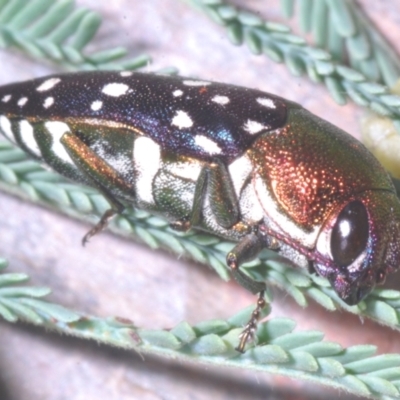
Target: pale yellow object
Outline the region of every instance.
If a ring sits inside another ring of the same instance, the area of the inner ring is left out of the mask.
[[[375,156],[390,173],[394,177],[400,179],[400,133],[394,126],[390,119],[375,114],[366,116],[362,121],[361,126],[362,130],[361,135],[362,141],[365,145]],[[400,95],[400,80],[392,87],[391,92],[394,94]]]
[[[375,156],[390,173],[393,176],[400,179],[400,135],[394,126],[390,119],[375,115],[371,115],[363,119],[362,124],[362,140],[365,145]]]

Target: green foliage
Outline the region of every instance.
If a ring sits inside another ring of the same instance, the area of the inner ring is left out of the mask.
[[[343,60],[342,49],[330,53],[322,48],[308,45],[304,38],[294,35],[286,25],[265,21],[258,15],[228,4],[222,0],[186,0],[204,12],[216,22],[224,27],[231,42],[236,45],[245,43],[252,53],[259,55],[264,54],[276,62],[283,62],[294,76],[306,74],[311,80],[325,85],[336,102],[344,105],[349,98],[361,106],[368,107],[373,111],[396,120],[400,120],[400,97],[391,94],[387,87],[375,82],[368,81],[366,74],[373,80],[382,79],[386,82],[392,82],[397,77],[400,69],[399,60],[369,24],[366,30],[367,23],[353,2],[323,0],[319,1],[300,1],[300,20],[304,31],[313,30],[317,44],[321,44],[332,52],[335,46],[340,46],[339,39],[346,42],[347,48],[351,56],[351,67],[336,61]],[[283,7],[289,16],[293,11],[293,1],[283,0]],[[364,43],[363,48],[371,50],[360,51],[360,43]]]
[[[197,362],[235,367],[299,377],[315,382],[369,397],[378,398],[385,396],[400,398],[400,355],[388,354],[375,356],[375,348],[371,346],[353,346],[345,349],[336,343],[323,341],[323,333],[316,331],[294,331],[295,321],[285,318],[273,318],[259,324],[255,339],[257,346],[252,346],[242,355],[235,350],[242,327],[248,320],[252,311],[251,307],[244,310],[227,320],[210,320],[192,326],[185,322],[181,322],[170,330],[153,330],[136,328],[130,321],[122,321],[116,318],[101,319],[75,312],[40,299],[49,293],[48,289],[20,285],[28,279],[24,274],[8,274],[3,272],[0,276],[0,315],[11,323],[21,319],[62,333],[128,349],[134,349],[139,352],[170,357],[181,360],[190,360],[195,358]],[[0,259],[0,269],[4,270],[6,264],[5,260]]]
[[[84,48],[94,37],[101,24],[101,17],[94,12],[84,8],[75,7],[73,0],[62,0],[58,1],[50,0],[2,0],[0,4],[0,47],[7,48],[16,47],[30,56],[48,62],[55,62],[69,69],[89,70],[94,69],[135,69],[147,65],[149,61],[149,56],[142,56],[131,59],[123,59],[127,53],[125,49],[120,47],[106,50],[89,55],[85,53]]]
[[[369,80],[391,86],[395,83],[400,74],[400,61],[398,57],[378,31],[371,28],[371,23],[358,7],[356,2],[347,0],[341,1],[324,0],[318,1],[307,1],[281,0],[282,11],[286,18],[293,17],[297,10],[297,17],[300,28],[303,33],[312,33],[315,44],[319,47],[327,50],[335,61],[348,64],[354,69],[364,74]]]
[[[6,320],[10,322],[15,322],[19,319],[38,325],[42,324],[46,321],[54,319],[63,323],[70,323],[77,320],[78,315],[73,312],[54,304],[49,303],[39,299],[51,293],[47,288],[20,286],[28,280],[28,276],[24,274],[12,273],[8,274],[4,273],[0,275],[0,315]],[[6,268],[7,264],[4,259],[0,259],[0,272]]]

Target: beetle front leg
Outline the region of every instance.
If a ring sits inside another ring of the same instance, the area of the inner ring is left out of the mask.
[[[253,312],[249,320],[240,336],[240,343],[236,349],[243,354],[246,343],[250,340],[253,339],[261,313],[266,304],[264,296],[266,287],[265,283],[263,282],[256,281],[243,273],[240,269],[240,266],[245,262],[253,260],[265,246],[265,242],[259,237],[255,233],[251,233],[243,238],[233,249],[227,256],[227,263],[231,270],[233,276],[240,285],[254,294],[259,294],[256,307]]]
[[[245,262],[253,260],[260,252],[263,248],[263,243],[259,237],[256,234],[252,233],[243,238],[233,249],[227,256],[227,263],[231,270],[233,276],[240,285],[254,294],[258,293],[265,290],[265,284],[254,280],[243,273],[240,269],[240,265],[244,264]]]
[[[204,204],[208,198],[211,210],[218,224],[222,227],[227,229],[230,228],[239,221],[239,206],[230,176],[226,167],[223,163],[217,161],[204,167],[201,172],[196,184],[193,205],[192,214],[190,218],[190,222],[191,226],[200,226],[203,219]]]
[[[234,190],[232,180],[224,163],[215,160],[212,164],[208,164],[203,167],[197,179],[195,187],[192,207],[190,215],[171,223],[170,227],[175,230],[185,232],[194,227],[202,227],[204,219],[204,210],[206,202],[209,202],[210,207],[212,214],[218,225],[225,229],[229,229],[239,222],[240,216],[238,201]]]
[[[100,220],[82,239],[82,244],[85,245],[89,240],[92,237],[107,227],[108,224],[112,217],[123,212],[125,206],[116,199],[112,193],[112,189],[116,189],[121,192],[126,193],[133,193],[134,189],[125,182],[112,167],[108,164],[75,135],[72,133],[65,133],[60,140],[73,161],[79,167],[81,171],[91,183],[97,189],[104,195],[111,205],[111,208],[105,211]]]

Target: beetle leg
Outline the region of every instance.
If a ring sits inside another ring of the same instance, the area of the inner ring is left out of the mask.
[[[202,213],[206,195],[207,190],[208,172],[208,167],[204,167],[201,171],[196,183],[193,203],[192,212],[189,219],[190,227],[195,226],[199,226],[202,220],[203,215]]]
[[[239,344],[235,349],[241,353],[244,353],[244,349],[246,345],[249,340],[253,340],[257,328],[257,324],[259,320],[262,311],[266,305],[265,296],[265,292],[263,289],[259,294],[256,307],[252,313],[250,318],[244,329],[240,335],[240,340]]]
[[[255,233],[251,233],[245,236],[233,249],[227,256],[227,263],[232,273],[233,277],[237,280],[239,284],[252,293],[255,294],[265,290],[265,284],[254,280],[245,274],[240,270],[240,266],[245,262],[253,260],[260,252],[263,248],[263,242]]]
[[[219,162],[215,162],[210,166],[208,178],[209,196],[211,210],[212,210],[219,225],[225,228],[229,228],[239,221],[239,207],[237,198],[230,175],[225,165]]]
[[[107,227],[111,219],[117,214],[122,212],[124,208],[123,209],[123,205],[121,211],[116,211],[115,209],[111,208],[105,211],[103,215],[101,217],[99,222],[91,229],[85,234],[81,241],[83,246],[85,246],[87,242],[88,243],[91,238],[103,230]]]
[[[82,239],[82,244],[85,245],[89,239],[101,231],[106,228],[111,218],[117,214],[122,213],[124,209],[124,205],[115,198],[111,191],[116,188],[119,191],[124,193],[128,192],[133,193],[133,188],[126,183],[111,166],[102,159],[73,133],[65,133],[60,140],[73,161],[85,175],[90,182],[92,186],[96,187],[106,198],[111,205],[111,208],[105,211],[100,220]]]
[[[206,194],[208,175],[208,171],[207,167],[203,167],[201,171],[197,180],[195,188],[194,197],[191,214],[188,216],[178,220],[170,223],[170,227],[178,231],[185,232],[191,229],[192,226],[200,226],[202,219],[202,213]]]
[[[240,265],[255,258],[263,248],[265,246],[265,242],[258,236],[254,233],[250,233],[243,238],[233,249],[227,256],[227,263],[231,270],[233,276],[239,284],[254,294],[259,294],[257,305],[243,331],[240,337],[240,343],[236,349],[240,352],[243,352],[245,346],[249,339],[253,338],[261,312],[265,305],[264,293],[265,293],[266,286],[264,282],[255,281],[240,270]]]
[[[239,208],[238,203],[231,179],[226,167],[223,163],[217,161],[204,167],[201,172],[197,181],[196,186],[192,211],[190,222],[190,226],[200,226],[203,216],[202,214],[206,200],[209,200],[210,207],[217,222],[221,226],[226,229],[230,228],[239,221]]]

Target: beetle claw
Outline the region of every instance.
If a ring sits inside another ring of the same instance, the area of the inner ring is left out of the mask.
[[[92,229],[88,231],[82,239],[82,246],[85,246],[87,242],[88,243],[91,238],[106,228],[109,222],[117,213],[116,211],[112,209],[108,209],[102,216],[100,220]]]
[[[239,345],[235,348],[239,353],[244,353],[244,349],[249,340],[254,341],[255,333],[257,328],[258,322],[260,319],[261,313],[265,306],[266,306],[266,302],[264,296],[266,291],[261,291],[258,298],[256,307],[253,312],[248,322],[239,337],[240,339]]]

